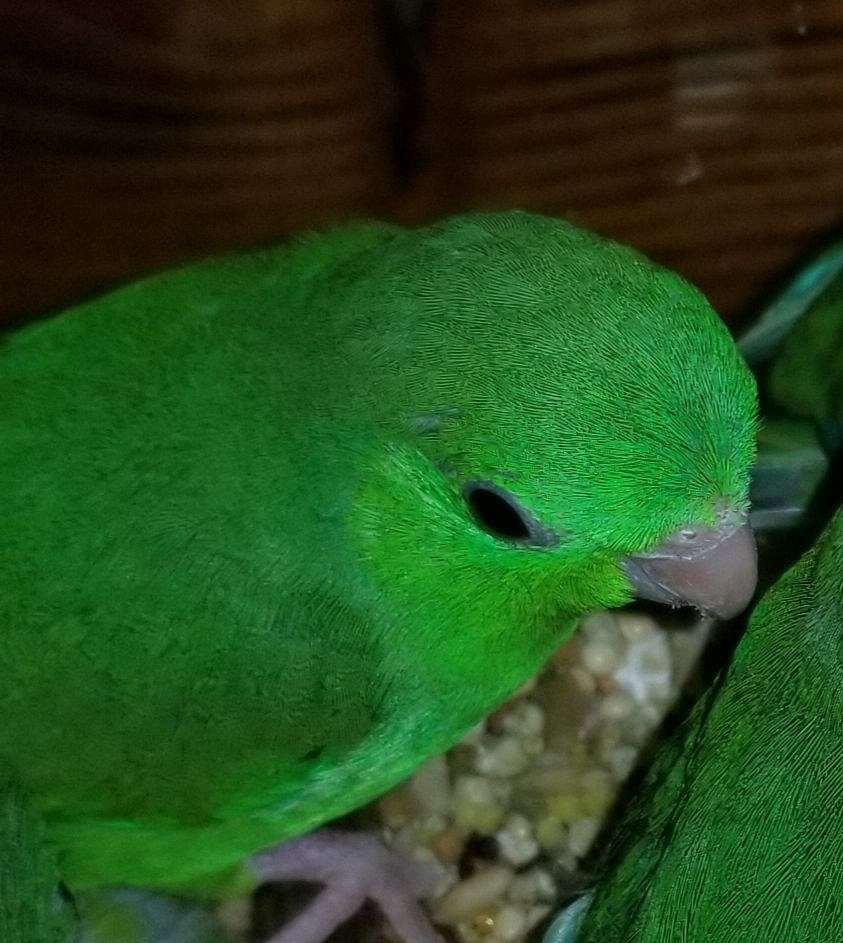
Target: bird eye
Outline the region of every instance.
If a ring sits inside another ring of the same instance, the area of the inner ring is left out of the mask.
[[[550,546],[558,542],[558,537],[551,531],[541,526],[519,503],[515,497],[493,483],[484,481],[474,481],[466,484],[464,488],[464,495],[469,508],[477,524],[485,531],[503,540],[534,546]]]

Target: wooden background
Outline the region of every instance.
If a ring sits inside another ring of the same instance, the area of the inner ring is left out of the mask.
[[[843,0],[437,0],[153,0],[139,5],[116,0],[0,0],[0,319],[11,324],[152,268],[226,249],[277,240],[290,230],[348,216],[371,215],[418,221],[469,207],[523,207],[562,214],[635,245],[695,280],[726,316],[738,320],[776,279],[840,224],[843,207]]]

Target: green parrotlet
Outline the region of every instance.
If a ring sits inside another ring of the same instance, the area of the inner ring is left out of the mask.
[[[843,940],[843,634],[843,514],[841,510],[816,545],[763,596],[729,666],[672,741],[663,746],[643,788],[621,820],[607,858],[609,862],[578,933],[569,936],[578,943],[755,943],[816,943]]]
[[[0,491],[4,499],[0,612],[4,631],[0,662],[0,765],[13,771],[45,818],[68,887],[140,886],[179,893],[220,895],[283,876],[325,880],[354,869],[326,835],[296,838],[384,792],[428,757],[447,748],[534,673],[589,609],[622,605],[637,595],[732,615],[748,602],[755,583],[755,552],[745,513],[756,426],[756,387],[726,328],[696,289],[636,253],[561,221],[521,212],[464,215],[416,230],[364,222],[298,238],[282,247],[198,264],[147,279],[7,336],[0,353]],[[399,869],[370,855],[349,836],[361,864],[354,889],[339,890],[284,939],[317,939],[367,892],[388,911],[410,914],[398,931],[413,936],[415,915],[398,902]]]

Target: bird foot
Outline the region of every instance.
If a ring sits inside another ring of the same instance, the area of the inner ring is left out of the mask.
[[[387,848],[373,836],[359,833],[322,830],[313,834],[294,839],[252,858],[250,862],[264,881],[299,881],[323,884],[326,888],[291,921],[266,943],[321,943],[340,925],[356,913],[366,899],[374,900],[403,943],[444,943],[419,904],[419,900],[431,887],[433,878],[425,866]]]

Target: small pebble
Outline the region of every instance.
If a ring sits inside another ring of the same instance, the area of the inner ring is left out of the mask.
[[[632,746],[617,746],[608,752],[605,758],[605,762],[618,782],[624,781],[632,771],[637,763],[638,755],[638,751]]]
[[[569,766],[561,764],[536,767],[524,773],[518,780],[517,786],[521,789],[546,794],[554,794],[575,788],[578,780],[575,772]]]
[[[613,674],[613,678],[638,704],[645,704],[654,700],[664,700],[670,697],[672,688],[671,659],[669,644],[663,634],[655,634],[630,645],[626,658]]]
[[[578,861],[571,851],[566,849],[555,853],[553,857],[553,863],[555,870],[563,875],[570,877],[576,875],[578,871]]]
[[[613,749],[620,745],[622,741],[619,726],[614,724],[605,724],[597,735],[594,744],[595,755],[601,760],[606,755]]]
[[[539,735],[532,735],[530,736],[521,738],[520,742],[523,752],[530,758],[538,757],[542,755],[545,749],[545,743],[543,737]]]
[[[527,913],[525,909],[511,904],[504,904],[496,913],[494,919],[494,937],[505,943],[512,943],[521,938],[527,927]]]
[[[617,721],[622,720],[631,715],[635,710],[636,706],[634,700],[628,695],[620,693],[611,695],[605,698],[600,705],[600,716],[606,720],[611,721]]]
[[[613,787],[610,777],[602,770],[596,767],[584,771],[579,780],[581,788],[586,794],[593,791],[598,791],[611,790]]]
[[[657,623],[651,617],[637,613],[620,613],[616,619],[620,633],[628,642],[633,643],[646,639],[654,635],[659,635],[660,631]]]
[[[398,787],[383,795],[378,801],[378,809],[383,823],[389,827],[396,830],[412,821],[419,812],[419,806],[414,794],[406,782]]]
[[[507,896],[511,902],[526,904],[533,904],[537,901],[546,902],[553,902],[557,895],[557,889],[554,880],[548,871],[539,867],[535,867],[526,872],[516,875],[510,885]]]
[[[620,726],[623,740],[628,743],[641,746],[649,738],[662,719],[663,713],[653,704],[645,704],[640,706],[632,715],[626,718]]]
[[[585,694],[592,695],[596,692],[596,685],[594,677],[591,673],[583,668],[578,667],[574,667],[569,670],[568,675],[573,684]]]
[[[547,903],[535,905],[527,910],[527,914],[525,930],[528,932],[538,925],[553,909],[553,904],[549,902]]]
[[[584,773],[580,781],[581,785],[581,799],[580,803],[583,813],[590,817],[601,818],[612,804],[615,793],[615,787],[609,774],[601,769],[595,768]]]
[[[475,832],[481,835],[491,835],[499,826],[505,815],[505,810],[494,790],[491,782],[487,778],[476,776],[460,776],[454,785],[453,804],[453,813],[455,824],[466,832]]]
[[[488,737],[481,742],[477,749],[475,760],[475,769],[481,774],[495,777],[510,778],[524,771],[529,763],[529,758],[522,748],[517,739],[511,736],[505,736],[498,738]]]
[[[587,817],[574,821],[569,828],[568,843],[568,848],[571,853],[579,858],[583,857],[589,850],[600,829],[600,822],[594,818]]]
[[[571,823],[582,816],[582,810],[581,797],[578,791],[577,792],[563,793],[549,797],[547,804],[547,808],[551,815],[563,823]]]
[[[418,838],[421,843],[427,843],[432,837],[445,829],[448,824],[448,820],[446,816],[442,814],[429,814],[424,816],[420,816],[416,822]]]
[[[567,827],[561,819],[553,815],[548,815],[538,821],[535,827],[536,840],[544,851],[553,851],[563,848],[567,841]]]
[[[463,880],[453,888],[434,906],[434,918],[438,923],[451,924],[467,920],[492,906],[505,895],[514,875],[512,869],[499,865],[492,865]]]
[[[489,938],[493,935],[495,927],[494,916],[494,911],[487,910],[475,915],[466,929],[470,932],[463,934],[470,938],[477,939]]]
[[[610,611],[602,610],[591,614],[581,621],[579,632],[585,641],[600,641],[613,644],[618,635],[618,623],[616,614]]]
[[[428,842],[428,847],[443,862],[456,864],[459,860],[465,847],[467,835],[465,831],[456,825],[452,825],[435,834]]]
[[[598,697],[606,697],[616,692],[618,685],[612,676],[602,675],[598,676],[594,676],[595,687]]]
[[[444,815],[449,812],[451,803],[450,776],[445,755],[440,755],[429,760],[418,769],[410,780],[410,789],[418,805],[427,811]]]
[[[503,857],[514,866],[519,867],[533,860],[539,854],[539,846],[533,834],[532,826],[525,816],[518,814],[508,816],[501,828],[495,834],[498,847]]]
[[[476,725],[467,732],[460,741],[460,744],[468,747],[476,747],[486,735],[486,720]]]
[[[671,659],[669,645],[662,636],[654,635],[646,644],[641,644],[638,650],[638,659],[642,672],[652,676],[663,677],[670,677],[671,671]]]
[[[423,864],[425,868],[425,879],[429,875],[428,889],[423,896],[429,901],[435,901],[441,897],[459,882],[459,874],[456,866],[447,864],[441,861],[433,851],[425,847],[417,847],[411,854],[413,859]]]
[[[544,714],[540,707],[530,701],[525,700],[515,704],[502,718],[501,725],[503,730],[519,738],[527,738],[541,735],[544,725]]]
[[[619,666],[621,659],[621,653],[616,647],[598,642],[584,644],[582,655],[582,661],[587,670],[594,675],[607,675],[611,673]]]

